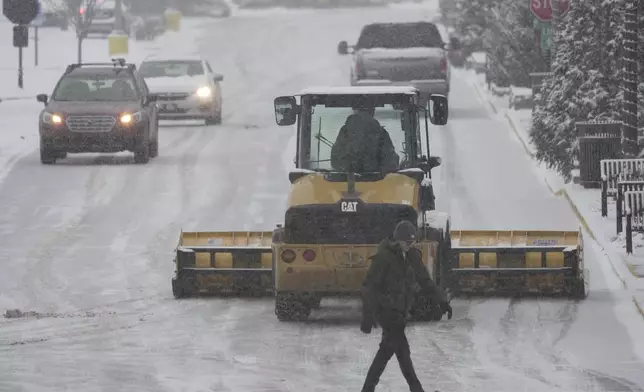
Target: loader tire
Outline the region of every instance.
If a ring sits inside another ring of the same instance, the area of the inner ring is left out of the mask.
[[[149,139],[149,133],[150,129],[147,130],[148,133],[141,142],[140,144],[134,152],[134,160],[135,164],[146,164],[149,162],[151,153],[151,142]]]
[[[305,321],[311,313],[311,307],[309,303],[293,293],[277,293],[276,296],[275,309],[275,313],[279,321]]]

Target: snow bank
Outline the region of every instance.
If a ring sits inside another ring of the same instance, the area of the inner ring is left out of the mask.
[[[511,93],[516,96],[521,96],[532,97],[532,89],[530,88],[523,87],[511,86],[510,89]]]
[[[487,54],[484,52],[474,52],[470,55],[474,61],[478,63],[485,64],[487,60]]]

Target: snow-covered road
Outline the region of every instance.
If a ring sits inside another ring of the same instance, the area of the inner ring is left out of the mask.
[[[147,165],[133,165],[130,155],[72,155],[54,166],[41,166],[36,152],[16,162],[0,186],[0,269],[0,310],[11,308],[37,312],[26,318],[0,320],[0,391],[358,391],[379,339],[379,330],[368,336],[360,334],[358,303],[325,302],[307,324],[279,323],[273,313],[273,300],[209,299],[173,300],[171,293],[172,257],[180,229],[270,230],[282,220],[288,184],[285,173],[293,155],[293,129],[276,127],[271,104],[275,96],[294,93],[307,85],[347,84],[349,58],[336,55],[338,40],[354,41],[363,24],[376,20],[413,20],[430,18],[434,11],[403,7],[394,9],[275,12],[248,12],[229,19],[207,22],[200,36],[194,37],[203,55],[224,75],[224,125],[214,127],[175,124],[161,128],[160,156]],[[582,303],[567,301],[454,300],[454,319],[435,324],[412,325],[408,333],[417,370],[426,390],[457,391],[644,391],[644,325],[594,244],[586,240],[586,259],[591,272],[592,295]],[[436,176],[439,206],[451,212],[457,228],[565,228],[578,226],[569,210],[550,195],[505,125],[488,112],[472,87],[455,72],[453,76],[450,125],[432,130],[433,152],[446,160]],[[379,391],[408,389],[394,361],[384,374]],[[36,118],[25,118],[24,126],[35,127]]]

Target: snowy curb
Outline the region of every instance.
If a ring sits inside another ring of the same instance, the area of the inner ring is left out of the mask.
[[[601,247],[609,261],[614,272],[625,288],[629,288],[627,280],[619,270],[615,263],[615,255],[611,255],[608,251],[608,249],[596,234],[587,220],[581,212],[578,206],[565,187],[557,190],[551,185],[547,175],[543,178],[552,194],[558,197],[563,196],[568,202],[573,212],[577,217],[585,230],[596,243]],[[528,149],[529,142],[518,128],[515,122],[510,115],[506,112],[505,117],[508,121],[508,123],[526,149],[526,151],[531,158],[534,158],[534,154]],[[618,260],[624,263],[622,257],[617,256]]]
[[[528,141],[525,140],[520,133],[517,126],[511,116],[506,112],[504,116],[505,118],[516,135],[524,148],[524,149],[529,156],[534,159],[536,155]],[[491,103],[490,103],[493,107],[495,106]]]
[[[638,277],[632,274],[624,258],[620,255],[614,253],[594,231],[588,221],[581,212],[577,204],[564,185],[556,190],[546,173],[544,180],[547,187],[552,194],[558,197],[563,196],[567,201],[575,215],[579,220],[584,229],[595,243],[599,246],[606,257],[609,261],[611,268],[624,287],[631,294],[633,302],[638,312],[644,317],[644,306],[639,302],[637,294],[636,281]],[[533,163],[538,166],[537,162],[534,160],[535,152],[526,134],[520,130],[520,126],[510,114],[510,111],[506,110],[503,116],[509,127],[515,134],[529,157],[533,159]],[[494,113],[499,114],[501,113],[492,100],[490,100],[482,90],[478,83],[474,82],[472,84],[478,94],[492,109]]]

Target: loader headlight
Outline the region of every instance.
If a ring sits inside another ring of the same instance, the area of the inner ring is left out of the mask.
[[[288,250],[284,250],[281,254],[281,258],[283,262],[287,263],[291,263],[295,260],[296,256],[295,252],[293,250],[287,249]]]
[[[210,87],[205,86],[198,89],[197,89],[196,93],[198,97],[203,99],[210,98],[212,95],[212,91]]]
[[[45,123],[52,125],[61,125],[63,122],[63,116],[55,113],[44,112],[46,113],[43,113],[42,121]]]
[[[128,125],[140,122],[142,119],[142,114],[141,112],[138,112],[134,113],[123,113],[120,118],[120,123],[123,125]]]

